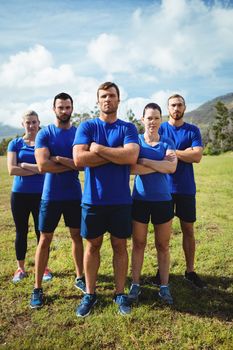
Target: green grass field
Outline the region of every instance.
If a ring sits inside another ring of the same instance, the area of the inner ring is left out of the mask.
[[[150,285],[157,268],[152,234],[149,234],[142,277],[143,290],[139,304],[133,308],[131,315],[124,317],[118,315],[116,307],[112,301],[113,292],[112,253],[107,234],[101,251],[102,257],[97,290],[99,298],[93,313],[85,319],[78,319],[75,315],[75,309],[82,296],[73,285],[75,276],[71,255],[71,242],[62,221],[56,231],[51,250],[49,265],[55,275],[51,283],[44,284],[45,306],[40,310],[31,310],[28,305],[33,285],[34,257],[36,245],[35,235],[31,226],[28,241],[27,265],[28,276],[22,283],[15,285],[10,281],[16,268],[14,246],[15,233],[9,203],[12,179],[7,174],[5,157],[0,157],[0,254],[1,258],[0,283],[1,312],[0,317],[0,349],[31,350],[42,349],[117,349],[121,350],[130,349],[233,349],[233,175],[233,153],[215,157],[205,156],[200,164],[195,166],[197,189],[197,209],[196,238],[197,242],[196,261],[196,269],[208,284],[208,289],[204,291],[194,289],[183,280],[185,267],[181,242],[182,238],[177,219],[173,224],[173,235],[171,241],[171,270],[170,283],[175,302],[172,307],[163,306],[157,298],[158,289]],[[130,285],[130,271],[126,288]],[[130,253],[131,243],[129,239],[128,245]]]

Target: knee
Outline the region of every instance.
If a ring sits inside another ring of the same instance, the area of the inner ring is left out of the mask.
[[[146,241],[133,240],[133,249],[138,250],[143,250],[144,252],[146,245]]]
[[[52,239],[52,235],[48,235],[42,234],[40,236],[39,242],[39,246],[43,249],[48,248],[50,246]]]
[[[156,242],[156,247],[157,251],[163,254],[168,254],[169,252],[169,242],[158,242],[157,244]]]

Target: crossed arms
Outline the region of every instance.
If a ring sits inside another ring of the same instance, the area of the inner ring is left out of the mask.
[[[79,167],[82,167],[86,166],[90,167],[94,167],[106,164],[110,162],[120,165],[128,164],[129,165],[136,164],[139,152],[139,145],[135,143],[129,143],[119,147],[110,147],[104,146],[93,142],[89,145],[86,144],[76,145],[73,148],[73,154],[74,164]]]
[[[166,150],[166,155],[163,160],[153,160],[145,158],[139,158],[137,164],[131,166],[131,174],[138,175],[143,175],[150,174],[156,172],[164,173],[166,174],[173,173],[176,171],[177,163],[177,157],[175,151],[171,150]]]

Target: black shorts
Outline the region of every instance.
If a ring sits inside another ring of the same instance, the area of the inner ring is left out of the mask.
[[[80,228],[81,215],[81,211],[80,200],[51,201],[41,200],[39,216],[39,227],[40,231],[46,233],[50,233],[54,232],[57,226],[62,214],[64,218],[65,225],[71,228]]]
[[[156,225],[165,223],[171,220],[174,216],[173,205],[173,201],[146,201],[134,200],[133,203],[133,208],[132,212],[133,220],[146,224],[148,224],[151,219],[152,224]]]
[[[132,232],[132,205],[96,205],[82,204],[81,232],[81,237],[88,239],[93,239],[103,235],[106,231],[107,232],[120,239],[125,239],[131,236]]]
[[[180,219],[185,222],[192,223],[196,221],[196,202],[195,195],[176,194],[172,194],[174,208],[174,212],[176,216]]]

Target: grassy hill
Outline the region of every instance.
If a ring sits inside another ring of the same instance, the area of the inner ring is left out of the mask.
[[[0,124],[0,142],[1,140],[1,139],[6,138],[15,137],[17,135],[22,135],[24,131],[22,128],[18,128],[12,127],[8,125],[1,123]]]
[[[215,106],[218,101],[220,101],[226,105],[226,106],[229,110],[233,110],[233,92],[232,92],[225,95],[217,97],[201,105],[201,106],[194,110],[185,114],[185,120],[189,122],[193,123],[197,125],[202,129],[205,129],[210,126],[215,118],[216,114],[216,111]]]

